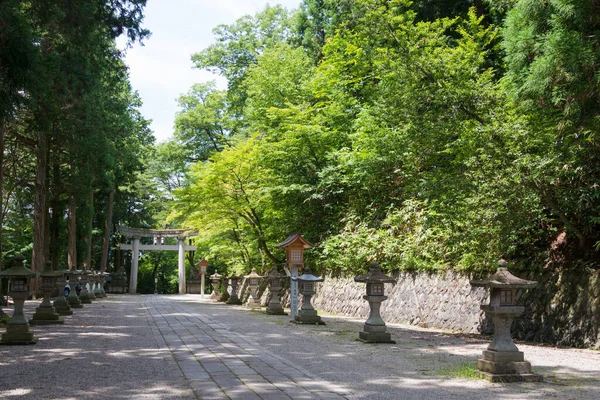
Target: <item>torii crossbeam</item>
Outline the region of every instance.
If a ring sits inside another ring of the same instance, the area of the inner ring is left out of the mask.
[[[129,293],[136,293],[137,287],[138,269],[139,251],[144,250],[163,250],[178,251],[178,266],[179,288],[179,293],[186,293],[185,258],[185,250],[196,250],[195,246],[186,245],[184,240],[188,237],[197,235],[197,231],[186,229],[155,229],[135,228],[119,226],[118,231],[124,236],[132,238],[132,244],[120,244],[120,250],[132,250],[132,257],[130,278]],[[166,245],[157,240],[155,244],[149,245],[141,245],[139,240],[143,237],[151,237],[158,238],[175,237],[179,240],[177,245]]]

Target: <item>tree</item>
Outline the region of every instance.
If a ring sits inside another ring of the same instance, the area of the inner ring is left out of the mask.
[[[600,238],[598,211],[600,204],[600,190],[597,183],[600,178],[600,169],[596,168],[600,160],[600,99],[597,75],[600,59],[600,54],[596,32],[600,26],[600,14],[594,1],[566,1],[538,2],[521,0],[507,14],[503,46],[506,53],[507,72],[506,82],[509,89],[522,106],[523,112],[532,116],[529,121],[532,131],[544,132],[549,137],[543,149],[531,163],[532,175],[537,178],[529,183],[535,187],[550,215],[549,222],[560,231],[565,231],[568,237],[575,237],[580,252],[593,256],[593,246]]]
[[[270,237],[268,230],[273,216],[268,194],[264,190],[269,184],[270,171],[264,167],[258,157],[260,144],[253,138],[213,155],[208,163],[196,163],[189,172],[193,183],[177,191],[177,200],[174,209],[184,225],[198,229],[201,236],[216,237],[230,234],[240,245],[240,258],[249,262],[246,244],[242,243],[240,236],[249,234],[263,266],[267,262],[276,263],[280,262],[272,253],[271,247],[276,239]]]
[[[212,153],[220,151],[229,144],[231,134],[230,129],[230,124],[225,97],[225,92],[215,90],[215,82],[209,82],[205,84],[195,84],[186,95],[180,96],[178,104],[181,109],[177,114],[175,120],[175,130],[174,137],[185,154],[188,162],[205,161]]]
[[[243,112],[244,104],[247,96],[242,85],[248,67],[256,62],[257,57],[266,49],[277,43],[286,41],[292,36],[290,14],[283,6],[272,6],[268,6],[262,11],[253,16],[244,16],[231,25],[219,25],[213,30],[217,43],[193,55],[192,60],[197,68],[219,73],[228,80],[227,100],[231,115],[239,117]],[[234,133],[238,132],[236,127],[231,127]]]

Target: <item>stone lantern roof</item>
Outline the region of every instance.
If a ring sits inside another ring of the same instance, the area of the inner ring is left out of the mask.
[[[19,254],[14,258],[14,262],[12,266],[8,269],[0,272],[1,276],[9,279],[20,278],[27,278],[31,277],[38,276],[38,273],[31,270],[25,267],[24,264],[25,257]]]
[[[214,274],[209,277],[212,279],[219,280],[224,276],[220,275],[216,270]]]
[[[262,276],[257,274],[255,268],[252,268],[251,273],[248,275],[244,277],[248,279],[254,278],[259,279],[264,277]]]
[[[366,274],[360,275],[354,278],[355,282],[374,283],[396,283],[396,279],[393,278],[386,275],[381,271],[379,267],[379,263],[373,262],[370,266],[369,272]]]
[[[471,280],[470,284],[475,287],[484,287],[506,289],[527,289],[536,287],[538,282],[521,279],[511,274],[506,267],[507,262],[501,259],[498,264],[497,272],[486,279],[482,280]]]
[[[304,274],[300,275],[296,279],[303,282],[323,282],[325,278],[319,277],[318,277],[312,274],[309,268],[307,268]],[[294,279],[295,280],[293,276],[292,279]]]
[[[292,234],[289,237],[281,243],[278,244],[274,247],[282,248],[286,248],[293,244],[297,243],[302,245],[304,249],[309,249],[314,247],[314,245],[309,242],[300,235],[301,234],[297,232]]]
[[[285,276],[278,272],[277,266],[273,266],[271,272],[265,277],[269,280],[278,279]]]
[[[51,262],[46,262],[46,266],[42,272],[40,274],[41,277],[56,277],[61,276],[67,271],[63,270],[60,270],[54,271],[51,266]]]

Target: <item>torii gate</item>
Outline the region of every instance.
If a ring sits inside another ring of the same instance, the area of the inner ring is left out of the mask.
[[[198,232],[185,229],[155,229],[135,228],[119,226],[117,229],[122,235],[133,239],[133,244],[120,244],[120,250],[132,250],[132,257],[130,278],[129,293],[136,293],[138,273],[138,259],[140,250],[157,250],[178,251],[178,266],[179,288],[179,293],[186,293],[185,270],[185,250],[196,250],[195,246],[185,245],[185,239],[190,236],[196,236]],[[163,241],[155,239],[155,243],[151,245],[140,244],[141,237],[151,237],[158,238],[175,237],[179,240],[177,245],[165,245]]]

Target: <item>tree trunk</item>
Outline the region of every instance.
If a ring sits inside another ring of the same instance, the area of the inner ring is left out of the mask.
[[[47,210],[43,209],[47,207],[46,196],[47,190],[46,179],[46,175],[48,160],[47,161],[48,134],[44,128],[38,129],[37,148],[36,177],[35,184],[34,221],[34,233],[31,270],[38,272],[42,271],[45,264],[45,260],[46,250],[45,251],[46,240],[44,236],[46,227],[46,222]],[[32,293],[37,293],[39,286],[38,279],[32,279],[31,288]]]
[[[90,189],[89,194],[88,203],[89,201],[88,210],[89,214],[86,223],[86,228],[84,241],[85,243],[85,253],[83,259],[83,263],[86,269],[90,270],[92,268],[91,264],[92,256],[92,237],[94,213],[94,191]]]
[[[51,186],[51,183],[49,178],[50,174],[50,146],[48,141],[46,148],[46,173],[45,171],[47,192],[44,197],[44,205],[43,209],[44,217],[44,243],[43,247],[44,251],[44,264],[40,267],[43,271],[46,267],[46,263],[50,258],[50,214],[49,209],[50,199],[48,193]]]
[[[76,257],[77,251],[76,246],[77,242],[76,231],[76,200],[74,195],[71,192],[69,196],[68,215],[68,243],[67,247],[68,257],[68,269],[73,270],[77,269],[77,261]]]
[[[0,119],[0,270],[2,270],[3,262],[2,242],[3,240],[2,227],[4,222],[3,203],[3,199],[4,191],[3,193],[4,175],[4,121]],[[2,280],[0,276],[0,306],[1,306],[6,305],[2,291]],[[0,307],[0,315],[5,315],[1,307]]]
[[[3,201],[4,191],[3,192],[4,184],[4,128],[4,121],[0,119],[0,270],[2,270],[3,262],[2,253],[3,255],[2,249],[3,235],[2,228],[4,221],[3,205]],[[1,291],[1,284],[0,289]]]
[[[108,268],[108,260],[110,245],[110,236],[112,225],[112,218],[114,198],[115,191],[115,187],[116,186],[112,185],[109,193],[106,216],[104,227],[104,234],[102,250],[100,267],[99,268],[101,272],[106,272]]]
[[[60,200],[60,197],[58,193],[61,186],[60,179],[60,167],[59,162],[55,160],[52,167],[52,184],[54,189],[52,198],[50,202],[52,213],[50,220],[50,259],[52,263],[52,267],[55,271],[60,269],[59,261],[60,245],[60,228],[64,213],[64,207]]]

